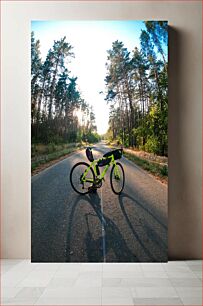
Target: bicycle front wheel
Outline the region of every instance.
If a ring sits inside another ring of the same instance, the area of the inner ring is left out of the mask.
[[[110,177],[110,182],[112,190],[115,194],[120,195],[123,190],[125,182],[125,177],[124,170],[121,164],[117,162],[117,163],[114,164],[111,170]]]
[[[90,166],[90,165],[84,162],[80,162],[76,164],[75,164],[71,170],[70,175],[70,182],[73,189],[78,193],[83,195],[88,193],[90,188],[95,180],[95,175],[93,170]]]

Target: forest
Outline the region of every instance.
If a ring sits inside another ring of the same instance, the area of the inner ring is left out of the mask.
[[[104,75],[105,92],[104,107],[109,107],[109,128],[105,137],[109,142],[147,152],[162,156],[168,156],[168,34],[167,22],[163,21],[144,21],[145,29],[140,32],[140,47],[136,46],[131,52],[125,47],[123,42],[118,40],[112,42],[112,47],[106,52],[106,76]],[[64,37],[53,42],[53,46],[49,49],[44,62],[41,57],[40,42],[32,31],[31,36],[31,130],[32,146],[37,144],[50,145],[88,143],[95,143],[101,139],[97,132],[95,113],[93,108],[83,97],[80,91],[77,77],[72,75],[68,65],[74,58],[73,46]]]
[[[141,31],[140,40],[140,50],[136,46],[133,51],[129,52],[122,42],[117,40],[112,43],[112,48],[107,51],[107,61],[106,65],[107,73],[105,78],[106,90],[105,98],[110,108],[108,137],[111,141],[115,141],[119,144],[123,144],[126,147],[132,147],[162,156],[167,156],[168,152],[168,78],[167,69],[168,71],[168,57],[167,53],[168,35],[167,22],[163,21],[149,21],[145,22],[145,29]]]
[[[32,144],[36,144],[40,143],[44,144],[79,143],[82,141],[93,143],[99,140],[99,136],[96,132],[95,116],[93,108],[83,99],[82,95],[78,89],[77,77],[73,77],[67,67],[74,55],[72,46],[66,41],[66,37],[54,42],[53,46],[49,50],[44,63],[41,58],[40,47],[40,41],[35,39],[34,31],[31,34],[31,130]]]

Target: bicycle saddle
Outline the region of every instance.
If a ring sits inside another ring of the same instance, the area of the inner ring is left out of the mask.
[[[88,147],[86,149],[86,155],[89,161],[92,162],[94,161],[93,153],[92,152],[92,148]]]

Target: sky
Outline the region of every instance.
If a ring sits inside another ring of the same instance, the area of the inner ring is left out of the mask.
[[[54,40],[59,40],[65,36],[67,41],[73,46],[73,51],[75,56],[68,65],[68,70],[71,71],[71,76],[78,77],[77,81],[78,87],[85,101],[92,105],[95,113],[96,119],[97,130],[99,134],[103,134],[107,131],[108,127],[109,107],[104,99],[106,95],[100,94],[101,91],[105,92],[105,84],[104,79],[106,75],[106,69],[105,64],[107,60],[107,50],[111,49],[112,43],[117,40],[122,41],[129,51],[133,50],[135,46],[140,47],[139,37],[142,29],[145,29],[144,22],[140,21],[32,21],[32,29],[35,33],[35,38],[40,40],[40,48],[42,60],[45,60],[48,51],[53,45]]]

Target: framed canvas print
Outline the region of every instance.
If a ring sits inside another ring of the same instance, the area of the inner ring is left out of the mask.
[[[31,201],[32,213],[32,262],[155,262],[166,262],[168,257],[167,246],[167,217],[168,203],[167,199],[168,155],[168,22],[163,20],[143,21],[129,20],[65,21],[32,21],[31,28],[31,142],[32,188]]]

